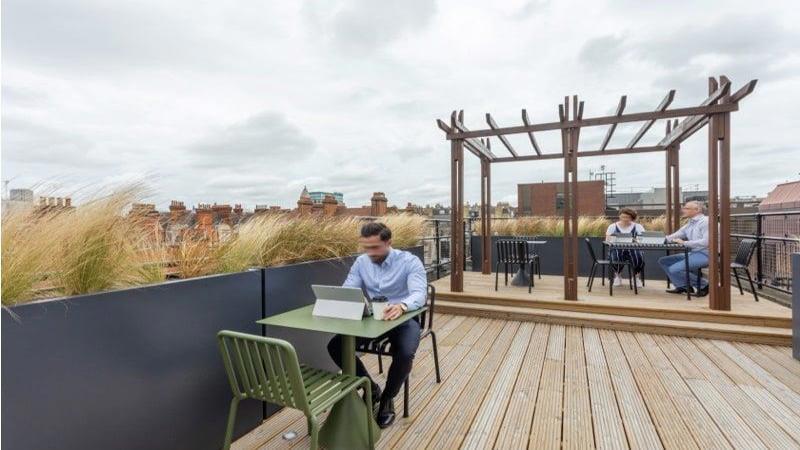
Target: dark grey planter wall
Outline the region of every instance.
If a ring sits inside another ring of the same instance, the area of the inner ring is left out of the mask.
[[[793,354],[794,358],[800,360],[800,290],[798,280],[800,280],[800,253],[796,253],[791,255],[793,282],[794,287],[792,293],[792,322],[793,336],[792,340]]]
[[[540,255],[541,266],[543,275],[563,275],[563,238],[542,236],[538,239],[548,243],[534,246],[536,253]],[[665,279],[665,275],[657,263],[658,258],[666,254],[662,252],[647,251],[643,253],[645,260],[645,275],[647,279]],[[588,276],[591,265],[591,259],[583,237],[579,237],[578,247],[579,276]],[[482,251],[480,243],[480,236],[471,236],[471,253],[472,271],[482,271]],[[591,237],[590,239],[598,259],[602,258],[603,253],[603,238]],[[498,239],[513,239],[513,236],[492,236],[492,270],[493,272],[497,261],[496,248],[495,244]]]
[[[2,311],[2,447],[15,450],[66,449],[215,449],[221,446],[231,393],[216,343],[216,331],[227,329],[259,334],[260,329],[253,321],[262,314],[262,270],[167,282],[156,285],[74,297],[18,306]],[[256,402],[242,402],[237,419],[237,437],[257,426],[263,418],[262,405]]]
[[[264,280],[265,304],[265,316],[270,316],[315,303],[315,297],[311,288],[311,284],[339,285],[343,283],[356,256],[346,258],[316,261],[266,269]],[[287,340],[295,347],[301,362],[321,369],[339,370],[329,357],[327,351],[327,344],[332,335],[326,333],[310,332],[270,326],[266,330],[266,335]],[[424,255],[422,246],[406,249],[423,260]]]

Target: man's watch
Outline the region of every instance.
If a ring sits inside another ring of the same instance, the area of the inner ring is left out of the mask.
[[[404,303],[400,302],[402,303],[399,303],[400,306],[403,311],[403,312],[407,312],[408,308],[408,306]]]

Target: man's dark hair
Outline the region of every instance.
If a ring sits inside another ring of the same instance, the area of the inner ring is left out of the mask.
[[[391,239],[392,235],[391,231],[384,223],[378,222],[370,222],[363,225],[360,233],[362,237],[380,236],[381,241],[387,241]]]

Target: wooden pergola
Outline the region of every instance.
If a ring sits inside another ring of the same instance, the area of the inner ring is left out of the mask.
[[[667,231],[672,232],[680,226],[680,201],[679,155],[681,143],[708,124],[708,209],[709,223],[719,225],[709,227],[709,303],[712,310],[730,310],[730,264],[731,260],[730,237],[730,113],[738,110],[738,102],[754,91],[757,80],[752,80],[731,95],[731,82],[726,76],[708,79],[708,96],[699,106],[669,109],[676,91],[671,90],[653,111],[625,114],[626,96],[621,97],[614,115],[591,118],[583,118],[584,102],[572,95],[572,109],[568,95],[558,107],[558,122],[532,123],[525,109],[521,112],[522,126],[499,127],[491,115],[486,113],[487,129],[471,130],[464,125],[464,110],[451,113],[450,124],[437,120],[438,127],[443,130],[451,144],[451,291],[463,292],[464,248],[464,149],[479,157],[481,165],[481,226],[482,270],[485,275],[491,273],[491,164],[496,163],[564,159],[564,248],[564,299],[577,301],[578,271],[578,214],[576,201],[578,194],[578,158],[583,157],[659,152],[665,153]],[[578,150],[581,128],[595,126],[609,126],[599,149]],[[642,122],[641,126],[627,145],[620,148],[607,148],[618,123]],[[534,133],[560,129],[562,146],[560,152],[545,153],[540,147]],[[666,135],[654,146],[636,146],[658,119],[666,119]],[[514,134],[527,134],[535,154],[520,155],[505,136]],[[511,156],[496,156],[491,147],[490,137],[497,137]]]

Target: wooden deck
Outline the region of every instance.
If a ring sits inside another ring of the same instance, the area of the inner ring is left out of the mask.
[[[623,449],[800,448],[800,362],[792,359],[789,347],[761,345],[559,325],[437,314],[442,383],[435,383],[430,339],[422,341],[411,377],[411,416],[383,431],[378,447],[384,449],[453,449],[458,448],[537,449],[582,448]],[[234,444],[236,449],[308,448],[305,419],[296,411],[284,409]],[[364,360],[372,374],[377,373],[377,358],[367,355]],[[289,442],[281,437],[287,431],[296,431],[299,437]],[[398,412],[402,411],[402,394],[397,401]]]
[[[708,297],[694,298],[690,301],[684,296],[665,293],[666,283],[662,280],[651,280],[636,294],[626,285],[615,288],[613,297],[609,295],[608,286],[602,286],[597,279],[591,293],[587,290],[585,277],[580,279],[578,301],[563,301],[563,278],[559,276],[546,276],[536,280],[532,293],[528,293],[527,287],[505,285],[501,273],[498,291],[494,290],[494,275],[486,275],[476,272],[464,272],[464,292],[451,292],[449,276],[433,282],[437,292],[437,309],[447,313],[582,326],[632,331],[642,331],[690,337],[701,337],[780,345],[789,345],[791,341],[791,309],[765,299],[755,302],[751,293],[740,294],[734,289],[731,311],[714,311],[708,307]]]

